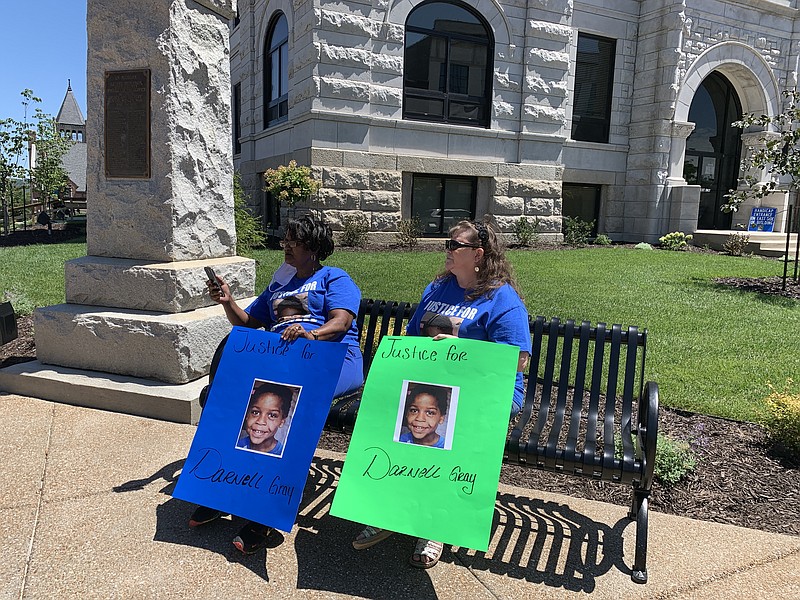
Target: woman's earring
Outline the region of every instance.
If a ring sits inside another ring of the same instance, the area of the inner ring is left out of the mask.
[[[480,270],[480,267],[476,265],[474,269],[477,274]]]

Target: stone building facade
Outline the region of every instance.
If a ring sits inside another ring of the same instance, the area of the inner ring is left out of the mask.
[[[740,131],[727,125],[747,112],[773,115],[782,111],[782,90],[795,88],[798,68],[797,0],[473,0],[238,0],[239,16],[230,24],[235,163],[254,208],[272,228],[280,224],[280,210],[263,190],[262,172],[292,160],[311,166],[323,187],[310,204],[338,228],[346,215],[364,215],[375,234],[396,232],[398,220],[418,216],[427,235],[441,235],[455,219],[491,213],[506,232],[521,215],[536,221],[545,237],[559,238],[564,215],[596,222],[596,231],[621,241],[654,241],[671,230],[728,229],[747,216],[746,208],[732,217],[718,210],[726,192],[742,178],[737,167],[742,153],[763,139],[764,131]],[[767,199],[782,212],[787,205],[786,193]]]

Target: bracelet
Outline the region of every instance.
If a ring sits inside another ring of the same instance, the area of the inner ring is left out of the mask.
[[[314,340],[318,340],[318,334],[317,330],[311,330],[310,332]]]

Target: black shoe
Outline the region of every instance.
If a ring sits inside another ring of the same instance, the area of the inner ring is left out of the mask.
[[[214,521],[221,517],[223,513],[218,510],[202,506],[198,506],[190,517],[189,523],[189,527],[197,527]]]
[[[238,535],[234,538],[232,543],[238,550],[247,555],[252,554],[265,547],[272,528],[255,522],[250,521],[239,531]]]

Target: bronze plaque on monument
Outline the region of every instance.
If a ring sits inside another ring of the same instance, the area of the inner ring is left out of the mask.
[[[151,177],[150,134],[150,69],[111,71],[105,73],[104,104],[104,120],[105,174],[107,178],[147,178]]]

